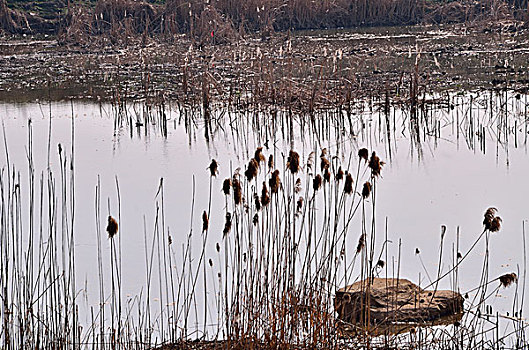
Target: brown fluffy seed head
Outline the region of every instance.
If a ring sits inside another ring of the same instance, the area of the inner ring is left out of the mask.
[[[483,225],[484,225],[486,230],[490,230],[492,226],[492,221],[494,220],[497,209],[493,207],[489,207],[484,214],[484,216]]]
[[[216,251],[219,252],[220,252],[220,247],[219,243],[216,243]]]
[[[213,262],[212,259],[209,259],[209,264],[211,268],[213,266]]]
[[[336,174],[336,179],[337,181],[341,181],[343,179],[344,173],[341,167],[341,165],[338,169],[337,173]]]
[[[235,178],[234,177],[232,181],[233,195],[234,201],[236,205],[237,205],[241,204],[242,200],[242,190],[241,185],[239,180]]]
[[[262,153],[263,148],[262,147],[258,147],[255,152],[254,157],[254,158],[257,162],[258,163],[267,161],[264,155]]]
[[[300,212],[303,206],[303,201],[304,201],[303,197],[299,197],[297,201],[296,208],[297,206],[297,212]]]
[[[365,234],[362,234],[359,239],[358,244],[356,250],[357,253],[360,253],[364,247],[365,245]]]
[[[381,162],[379,157],[377,156],[375,152],[372,152],[371,158],[369,159],[369,163],[368,165],[371,170],[372,177],[376,177],[380,175],[381,169],[385,162]]]
[[[244,174],[246,174],[245,175],[249,182],[250,181],[255,177],[257,176],[258,172],[259,164],[256,160],[252,158],[249,163],[247,168]]]
[[[516,273],[512,272],[514,273],[505,274],[499,277],[500,282],[503,286],[505,288],[509,287],[512,284],[516,282],[517,282],[517,277]]]
[[[330,165],[330,161],[326,158],[323,156],[322,155],[321,160],[320,167],[322,172],[323,172],[327,169],[329,169]]]
[[[358,151],[358,155],[360,159],[364,159],[364,161],[368,162],[369,152],[366,148],[363,148]]]
[[[202,215],[203,228],[202,226],[202,228],[203,232],[207,231],[209,226],[209,221],[208,216],[206,211],[204,211]]]
[[[384,268],[385,264],[386,263],[382,260],[378,260],[377,264],[375,265],[380,268]]]
[[[269,169],[272,169],[274,166],[274,159],[272,153],[269,157],[268,161],[268,165]]]
[[[168,235],[168,244],[171,245],[172,243],[172,239],[171,235]]]
[[[371,187],[372,189],[371,183],[368,181],[364,183],[362,191],[362,196],[364,199],[368,198],[371,192]]]
[[[416,248],[415,253],[416,255],[420,254],[420,252],[419,248]]]
[[[254,193],[254,199],[255,207],[256,211],[259,211],[261,209],[261,205],[259,197],[257,193]]]
[[[500,217],[496,216],[491,222],[490,229],[489,227],[490,232],[498,232],[501,228],[501,224],[502,220]]]
[[[298,172],[300,168],[300,157],[298,153],[293,150],[290,150],[289,155],[287,159],[287,168],[294,174]]]
[[[261,203],[263,207],[266,207],[270,202],[270,196],[269,196],[267,187],[265,181],[263,181],[263,185],[261,193]]]
[[[231,183],[232,185],[231,180],[230,178],[226,178],[223,182],[222,190],[225,195],[229,195],[230,193]]]
[[[353,190],[353,179],[350,173],[347,173],[344,186],[344,192],[349,195],[352,194]]]
[[[224,237],[230,232],[231,228],[231,224],[232,220],[231,217],[231,213],[227,212],[229,213],[226,213],[225,225],[223,231],[223,237]]]
[[[322,182],[322,177],[318,174],[313,180],[313,188],[315,192],[319,190],[321,186]]]
[[[252,221],[254,226],[258,224],[259,220],[259,216],[257,212],[253,217],[253,220]]]
[[[295,183],[294,189],[295,193],[297,193],[301,192],[301,179],[299,178],[298,177]]]
[[[325,181],[328,182],[330,182],[331,174],[329,170],[330,169],[325,169],[324,173],[324,177],[323,175]]]
[[[108,221],[107,228],[106,228],[109,238],[112,238],[117,234],[118,230],[118,224],[116,220],[111,216],[108,216]]]
[[[272,174],[270,179],[269,180],[270,189],[272,194],[277,193],[279,193],[278,192],[280,185],[281,182],[279,176],[279,170],[275,170]]]
[[[212,176],[216,176],[218,173],[218,162],[214,159],[213,158],[208,168],[206,168],[210,170],[210,175]]]

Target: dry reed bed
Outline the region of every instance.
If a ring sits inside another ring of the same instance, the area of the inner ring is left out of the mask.
[[[147,348],[162,343],[176,344],[173,348],[195,348],[187,339],[225,340],[220,343],[196,343],[202,347],[289,349],[318,348],[360,348],[375,346],[411,348],[480,347],[496,346],[505,343],[515,346],[526,344],[523,302],[524,279],[513,300],[514,315],[496,315],[488,303],[497,290],[518,282],[519,273],[495,277],[488,275],[490,234],[501,234],[501,221],[495,208],[486,210],[483,221],[484,228],[468,250],[460,249],[458,239],[450,270],[439,270],[429,287],[437,288],[439,281],[449,279],[458,290],[458,270],[463,261],[485,243],[480,284],[473,290],[475,297],[466,301],[466,316],[460,324],[439,329],[419,328],[407,336],[385,333],[383,337],[370,337],[377,326],[364,322],[356,332],[343,333],[333,311],[333,294],[336,289],[358,279],[365,280],[380,274],[399,278],[400,264],[391,268],[384,261],[401,258],[388,256],[388,232],[375,220],[377,189],[385,164],[375,153],[364,148],[342,157],[317,148],[308,154],[272,152],[257,148],[241,168],[233,170],[212,160],[207,168],[210,175],[208,206],[195,209],[193,196],[189,229],[172,233],[167,226],[163,178],[156,194],[154,217],[144,226],[146,282],[142,293],[125,301],[122,286],[122,258],[120,226],[128,219],[121,216],[122,195],[117,178],[115,193],[117,208],[108,207],[111,217],[102,213],[101,186],[96,184],[94,205],[96,228],[98,285],[99,303],[88,310],[81,310],[75,271],[76,262],[75,237],[86,232],[75,232],[75,148],[49,147],[48,158],[59,160],[57,169],[33,169],[31,120],[28,125],[28,162],[24,173],[9,161],[9,151],[0,179],[2,220],[0,228],[1,270],[0,284],[2,329],[0,336],[4,348]],[[444,256],[445,230],[441,229],[440,267]],[[213,197],[224,202],[224,207],[212,206]],[[75,136],[75,126],[72,118],[72,141]],[[22,173],[28,176],[27,181],[20,178]],[[192,242],[200,243],[197,251]],[[80,322],[88,316],[91,322]],[[174,244],[184,237],[183,244]],[[160,303],[151,303],[156,296]]]

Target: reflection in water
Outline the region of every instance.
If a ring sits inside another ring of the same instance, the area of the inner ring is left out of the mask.
[[[504,220],[502,231],[487,238],[490,243],[490,279],[515,270],[520,278],[519,288],[525,287],[525,273],[521,273],[525,244],[521,222],[527,218],[523,203],[527,196],[527,97],[504,92],[427,97],[412,114],[403,102],[374,99],[355,102],[337,109],[300,115],[273,108],[240,112],[216,108],[205,121],[201,111],[171,104],[158,108],[134,104],[116,113],[115,105],[73,104],[75,138],[73,158],[70,104],[51,105],[51,121],[38,105],[2,105],[7,150],[3,175],[2,286],[9,291],[7,300],[41,316],[49,312],[55,328],[48,334],[75,338],[77,342],[96,343],[118,337],[132,341],[134,332],[145,342],[201,335],[225,337],[231,332],[253,332],[266,337],[266,329],[296,308],[299,318],[294,339],[304,338],[307,305],[317,305],[308,314],[321,316],[322,330],[331,332],[327,311],[333,291],[356,278],[371,260],[354,256],[360,236],[373,237],[366,245],[376,258],[382,251],[387,270],[376,272],[383,276],[403,275],[422,284],[449,270],[460,250],[465,252],[482,230],[482,212],[492,204],[500,209]],[[466,302],[473,326],[484,327],[483,315],[514,317],[517,327],[523,327],[521,298],[512,299],[513,289],[495,289],[482,305]],[[483,260],[478,249],[456,275],[439,282],[447,289],[457,289],[475,299]],[[356,159],[359,148],[375,150],[386,163],[381,176],[374,181],[366,164]],[[324,180],[328,169],[333,180],[340,166],[351,174],[355,185],[352,195],[343,195],[343,183],[332,180],[316,186],[314,180],[320,172]],[[259,162],[258,178],[246,179],[244,174],[257,146],[262,146],[265,157],[273,156],[275,167]],[[239,180],[244,203],[236,204],[221,192],[224,179]],[[286,172],[290,148],[299,152],[301,168],[298,174]],[[108,214],[119,220],[119,232],[113,240],[106,239],[105,228]],[[281,169],[281,191],[274,195],[269,181],[274,168]],[[372,181],[374,189],[364,200],[359,192],[365,181]],[[219,174],[213,178],[207,169],[213,157],[219,162]],[[84,329],[65,335],[63,329],[78,321]],[[272,202],[263,210],[264,181]],[[62,305],[71,311],[65,319],[52,305]],[[440,224],[448,226],[445,241],[437,234]],[[112,335],[128,317],[130,327]],[[203,230],[202,213],[207,212],[209,230]],[[35,327],[37,334],[45,334],[37,325],[24,321],[24,327]],[[468,336],[470,328],[449,329]],[[8,329],[15,335],[19,326],[15,321]],[[255,298],[265,292],[269,297],[262,302]],[[446,253],[439,259],[439,240]],[[16,289],[11,279],[24,282]],[[324,294],[308,293],[311,286]],[[75,299],[79,309],[71,308]]]

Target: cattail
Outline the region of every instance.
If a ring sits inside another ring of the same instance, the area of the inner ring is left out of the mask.
[[[232,181],[233,195],[234,201],[236,205],[237,205],[241,204],[242,198],[242,191],[240,181],[235,178],[234,177]]]
[[[415,253],[416,255],[420,254],[420,252],[419,248],[416,248]]]
[[[262,153],[262,147],[258,147],[255,152],[254,157],[257,163],[264,162],[266,161],[266,159],[264,155]]]
[[[287,159],[287,168],[294,174],[298,172],[300,168],[300,158],[298,153],[292,150],[291,150]]]
[[[268,165],[269,169],[272,169],[274,166],[274,159],[272,154],[270,154],[268,161]]]
[[[369,163],[368,165],[371,170],[371,174],[375,177],[380,175],[381,169],[381,168],[385,163],[380,161],[380,159],[376,154],[375,152],[372,152],[371,158],[369,159]]]
[[[263,207],[266,207],[270,202],[270,196],[269,196],[267,187],[265,181],[263,181],[263,185],[261,195],[261,203]]]
[[[269,179],[269,183],[271,191],[272,194],[277,193],[278,193],[279,187],[281,182],[279,176],[279,170],[275,170],[272,174],[271,178]]]
[[[491,224],[490,229],[489,227],[490,232],[497,232],[500,230],[501,226],[502,219],[500,217],[497,216],[492,220]]]
[[[490,230],[491,225],[497,211],[497,209],[493,207],[491,207],[487,209],[484,215],[483,225],[484,225],[486,230]]]
[[[307,160],[307,165],[306,163],[307,170],[312,170],[313,163],[314,161],[314,157],[315,153],[313,152],[311,152],[308,157]]]
[[[231,213],[227,212],[229,213],[226,213],[226,218],[225,225],[223,231],[223,237],[227,237],[225,236],[230,232],[231,228],[232,221],[231,217]]]
[[[212,259],[209,259],[209,264],[211,268],[213,266],[213,262]]]
[[[212,159],[212,160],[209,167],[207,169],[211,170],[210,171],[211,176],[216,176],[218,173],[218,164],[216,160],[214,159]]]
[[[295,184],[294,189],[295,193],[297,193],[301,192],[301,179],[299,178],[297,178]]]
[[[336,174],[336,179],[337,181],[341,181],[343,179],[344,173],[341,166],[338,169],[337,173]]]
[[[303,205],[303,201],[304,201],[303,197],[299,197],[299,200],[298,198],[296,205],[298,213],[299,212],[301,211]]]
[[[347,173],[346,176],[344,187],[344,192],[347,194],[352,194],[353,190],[353,179],[350,173]]]
[[[259,216],[257,212],[253,217],[253,221],[252,219],[253,225],[257,225],[259,221]]]
[[[331,175],[329,169],[325,169],[324,173],[324,177],[323,175],[325,181],[328,182],[330,181]]]
[[[382,269],[383,267],[384,269],[385,263],[383,260],[378,260],[377,264],[376,265],[377,267]]]
[[[202,215],[203,228],[203,232],[207,231],[209,226],[209,221],[208,216],[206,211],[204,211]]]
[[[357,249],[356,247],[357,254],[361,252],[365,245],[365,234],[361,234],[361,235],[358,242]]]
[[[225,195],[229,195],[231,186],[232,183],[230,178],[226,178],[223,182],[222,191],[223,191]]]
[[[260,200],[258,194],[254,193],[254,199],[256,211],[259,211],[261,209],[261,205]]]
[[[313,188],[315,192],[319,190],[321,186],[322,182],[322,177],[318,174],[313,180]]]
[[[116,220],[111,216],[108,216],[108,222],[106,230],[107,230],[109,238],[112,238],[117,234],[118,230],[118,224]]]
[[[371,192],[371,183],[368,181],[364,183],[362,191],[362,196],[364,199],[368,198]]]
[[[62,152],[62,146],[60,142],[58,145],[58,152],[60,156]]]
[[[506,274],[499,277],[500,282],[503,286],[505,288],[509,287],[509,286],[515,282],[517,282],[517,277],[516,273],[508,273],[510,274]]]
[[[322,155],[321,160],[320,167],[322,172],[330,167],[330,161],[326,158],[323,156]]]
[[[218,242],[216,244],[216,251],[219,252],[220,252],[220,246]]]
[[[369,161],[368,160],[369,155],[369,151],[365,148],[363,148],[358,151],[358,155],[360,159],[364,159],[365,162]]]
[[[245,172],[245,176],[247,177],[248,181],[250,181],[255,177],[256,177],[258,172],[259,164],[256,160],[252,158],[249,163],[247,168]]]
[[[457,254],[457,259],[462,259],[462,254],[463,253],[459,252]]]
[[[171,235],[168,235],[168,244],[171,245],[172,245],[172,241],[173,243]]]

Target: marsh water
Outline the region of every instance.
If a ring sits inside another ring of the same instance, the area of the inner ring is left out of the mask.
[[[477,102],[471,115],[470,101],[480,101],[480,92],[453,97],[454,109],[432,108],[431,117],[441,126],[436,136],[424,134],[418,144],[410,134],[409,115],[398,107],[392,108],[390,124],[394,134],[388,136],[382,112],[366,109],[354,117],[360,130],[353,136],[318,140],[302,136],[301,126],[295,128],[294,135],[288,142],[277,134],[264,141],[256,129],[248,125],[243,141],[232,134],[227,128],[219,129],[208,142],[204,137],[204,124],[185,129],[178,108],[167,107],[167,136],[163,136],[154,122],[149,125],[116,128],[111,105],[77,102],[5,104],[0,105],[7,148],[2,162],[6,166],[7,158],[19,169],[22,189],[27,177],[28,131],[31,123],[36,174],[47,171],[48,147],[50,147],[49,168],[59,173],[58,144],[68,153],[72,145],[72,114],[74,118],[75,208],[75,240],[77,282],[86,307],[98,305],[98,292],[95,188],[101,182],[101,213],[118,216],[116,180],[119,185],[121,210],[118,235],[121,241],[123,298],[131,298],[145,292],[146,275],[146,256],[153,233],[160,179],[164,183],[165,225],[176,251],[183,251],[188,235],[193,232],[192,244],[196,254],[201,255],[201,213],[208,208],[210,175],[207,168],[212,158],[219,162],[219,175],[212,178],[210,230],[205,256],[217,261],[216,243],[221,243],[225,203],[221,191],[222,181],[240,167],[244,169],[255,148],[268,144],[262,153],[275,155],[278,163],[283,162],[290,147],[297,150],[305,162],[311,151],[319,153],[323,147],[346,163],[362,147],[375,150],[386,163],[377,185],[376,221],[379,232],[388,232],[388,262],[394,275],[398,259],[400,276],[424,285],[437,274],[442,225],[447,226],[441,272],[447,271],[453,264],[458,231],[460,251],[465,251],[482,231],[482,216],[487,207],[496,207],[503,220],[502,229],[490,237],[490,276],[495,277],[508,272],[516,272],[524,283],[524,247],[523,226],[529,215],[526,201],[529,197],[527,139],[525,119],[525,98],[502,94],[494,97],[499,106],[504,103],[507,127],[499,127],[499,116],[490,119],[490,112]],[[483,258],[483,247],[479,247],[460,268],[460,292],[471,290],[478,284]],[[515,289],[500,289],[489,302],[497,311],[505,313],[513,310],[511,295]],[[484,128],[484,149],[466,130],[471,117]],[[360,234],[352,223],[347,243],[353,250]],[[103,265],[109,265],[109,239],[103,239]],[[439,287],[452,288],[450,281],[442,280]],[[153,304],[161,301],[153,292]],[[175,254],[177,265],[182,253]],[[382,237],[376,244],[380,248],[383,242]]]
[[[422,51],[410,49],[419,41],[432,43],[427,66],[440,84],[461,89],[422,94],[423,106],[415,112],[400,95],[386,103],[383,97],[362,97],[354,101],[352,111],[339,108],[323,108],[311,114],[293,112],[280,106],[240,109],[215,104],[207,119],[202,108],[191,108],[180,101],[166,102],[161,109],[147,107],[148,101],[140,99],[118,108],[115,103],[80,100],[52,102],[32,100],[39,93],[29,93],[31,102],[1,102],[0,111],[3,125],[2,160],[4,186],[11,175],[20,188],[22,246],[31,246],[28,231],[28,183],[30,158],[35,171],[36,199],[52,187],[59,191],[63,159],[73,159],[74,181],[65,203],[76,203],[73,218],[63,219],[63,225],[73,222],[76,290],[80,323],[88,328],[95,322],[93,310],[112,303],[113,286],[111,241],[105,231],[107,214],[119,219],[120,297],[129,310],[143,310],[144,303],[150,303],[154,328],[172,323],[168,309],[177,302],[163,288],[162,265],[170,267],[178,281],[186,280],[183,266],[196,274],[210,260],[206,281],[196,278],[196,290],[209,296],[205,302],[210,313],[205,322],[213,334],[218,322],[220,284],[217,273],[224,262],[223,230],[228,204],[221,190],[224,179],[243,172],[258,146],[266,157],[273,154],[277,168],[284,169],[291,148],[300,154],[305,182],[301,192],[311,193],[310,182],[319,168],[319,155],[325,148],[330,159],[355,174],[359,148],[375,151],[385,164],[376,183],[376,252],[383,252],[386,269],[377,272],[382,276],[400,276],[425,287],[452,267],[459,251],[464,254],[483,231],[483,212],[494,206],[503,220],[501,230],[490,236],[489,281],[509,272],[516,272],[520,282],[511,288],[498,288],[499,281],[492,282],[487,304],[502,315],[519,315],[525,295],[525,223],[529,219],[528,146],[527,96],[521,90],[472,88],[472,72],[477,72],[481,83],[495,78],[519,80],[526,73],[509,70],[514,66],[522,70],[525,38],[509,37],[491,52],[492,39],[481,40],[454,56],[442,41],[454,36],[442,30],[419,35],[393,32],[388,36],[376,30],[368,33],[305,33],[292,40],[300,46],[326,41],[324,49],[314,51],[314,56],[336,62],[341,54],[352,56],[352,66],[374,75],[379,67],[398,81],[397,67],[410,65]],[[484,241],[480,241],[459,268],[457,287],[451,277],[440,280],[439,288],[468,292],[470,301],[475,296],[485,256]],[[356,214],[347,230],[346,247],[354,252],[362,230],[362,217]],[[199,335],[202,330],[202,301],[194,300],[192,320]],[[326,213],[322,191],[316,196],[314,217],[321,221]],[[50,215],[60,222],[62,213],[69,210],[58,199]],[[380,51],[389,45],[394,58],[381,68]],[[202,212],[209,212],[209,236],[204,241]],[[339,45],[356,39],[358,50],[345,53]],[[25,84],[15,80],[5,89],[6,97]],[[220,172],[214,177],[210,176],[210,160],[217,159]],[[160,246],[171,244],[169,264],[160,253]],[[71,77],[58,75],[57,86],[77,77],[74,70]],[[30,62],[39,55],[24,54],[19,62]],[[250,183],[246,193],[260,190],[260,183]],[[450,80],[444,81],[443,69],[453,71]],[[91,93],[92,84],[83,83],[84,95]],[[270,169],[260,168],[260,177],[269,176]],[[39,75],[31,75],[31,84],[38,85]],[[145,75],[130,65],[130,74]],[[513,55],[515,45],[519,45],[519,55]],[[306,165],[316,158],[313,170]],[[339,69],[351,69],[348,62]],[[44,227],[53,220],[44,218]],[[49,243],[43,235],[43,248]],[[188,242],[192,253],[186,254]]]

